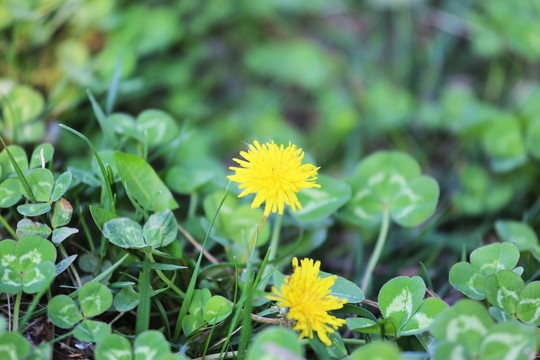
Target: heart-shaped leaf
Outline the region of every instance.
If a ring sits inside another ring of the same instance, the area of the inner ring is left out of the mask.
[[[122,288],[114,297],[113,303],[116,310],[122,312],[129,311],[133,309],[138,305],[139,299],[139,294],[134,290],[132,286],[128,286]]]
[[[91,317],[99,315],[106,311],[111,305],[113,300],[111,291],[105,286],[97,282],[89,282],[83,286],[80,290],[78,297],[82,312],[87,317]]]
[[[187,314],[182,321],[182,330],[185,336],[188,336],[198,329],[205,323],[195,316],[190,314]]]
[[[69,188],[71,184],[72,180],[72,176],[71,172],[68,171],[61,174],[56,181],[54,185],[54,188],[51,195],[51,201],[56,201],[62,197]]]
[[[489,329],[482,342],[480,351],[481,359],[486,360],[511,359],[521,359],[525,360],[534,358],[537,350],[537,335],[534,328],[523,324],[517,321],[512,321],[494,325]]]
[[[115,334],[111,334],[103,338],[96,346],[95,355],[97,360],[108,360],[112,359],[119,360],[132,360],[132,352],[131,345],[127,339],[120,335]]]
[[[330,295],[335,296],[340,299],[345,299],[350,304],[359,303],[363,301],[365,297],[360,287],[354,283],[340,276],[337,276],[335,281],[331,288],[331,292]],[[325,272],[319,271],[319,277],[324,278],[335,275],[333,275]]]
[[[21,335],[16,332],[6,332],[0,335],[0,357],[3,359],[17,360],[20,359],[26,359],[28,354],[31,350],[31,346],[27,339]]]
[[[249,347],[247,355],[247,360],[257,360],[261,358],[261,354],[264,354],[265,359],[270,360],[283,360],[283,354],[287,354],[292,359],[301,359],[305,358],[305,351],[303,346],[297,340],[298,336],[294,331],[277,326],[271,326],[258,333]]]
[[[222,321],[229,316],[232,312],[232,306],[227,299],[221,296],[217,295],[210,298],[206,303],[204,307],[204,313],[203,317],[206,322],[210,325],[212,325]]]
[[[42,202],[49,200],[53,189],[54,182],[54,178],[52,173],[50,170],[42,168],[38,168],[30,171],[25,177],[36,200]],[[30,200],[31,196],[26,192],[25,188],[21,183],[20,189],[23,194],[26,198]]]
[[[132,220],[127,218],[116,218],[106,222],[103,227],[103,235],[112,243],[123,248],[140,248],[147,247],[143,237],[143,230],[139,224]]]
[[[319,221],[331,215],[346,203],[351,198],[351,187],[346,183],[342,181],[336,180],[324,175],[319,175],[317,181],[321,188],[307,188],[298,193],[298,200],[302,205],[302,209],[292,213],[293,217],[302,222],[309,223]]]
[[[515,246],[509,243],[494,243],[477,249],[470,254],[470,263],[479,270],[483,275],[490,275],[504,269],[512,270],[516,265],[519,259],[519,251]]]
[[[47,308],[47,314],[49,318],[53,324],[61,328],[65,329],[69,329],[82,320],[82,316],[74,300],[68,296],[64,295],[57,295],[49,301]]]
[[[20,189],[20,180],[17,178],[8,178],[0,184],[0,208],[8,208],[14,205],[19,201],[22,196],[22,193]]]
[[[160,110],[148,109],[139,114],[136,121],[137,130],[141,139],[146,138],[149,146],[156,146],[166,144],[175,138],[179,131],[176,121],[168,114]]]
[[[56,269],[54,263],[51,261],[44,261],[32,268],[24,274],[23,281],[23,291],[30,294],[37,293],[53,279],[56,273]]]
[[[42,162],[46,164],[52,159],[54,153],[54,149],[52,145],[48,143],[44,143],[37,146],[34,150],[31,157],[30,162],[29,168],[32,169],[40,167],[43,165]]]
[[[46,203],[28,204],[20,205],[17,207],[17,211],[21,214],[25,216],[32,217],[42,215],[50,211],[52,209],[51,208],[50,204],[45,202]]]
[[[480,346],[481,342],[488,330],[493,325],[493,320],[483,305],[473,300],[460,300],[453,306],[442,311],[432,323],[430,327],[430,331],[437,341],[446,341],[461,345],[471,354],[478,354],[480,350]]]
[[[531,251],[534,257],[540,261],[540,248],[538,238],[532,228],[528,225],[524,223],[515,221],[496,221],[495,227],[499,236],[505,241],[513,244],[521,251]]]
[[[79,232],[79,230],[75,228],[64,227],[60,227],[55,229],[52,234],[52,242],[56,245],[60,244],[63,241],[68,237]]]
[[[520,320],[526,323],[535,325],[540,327],[540,281],[533,281],[525,286],[522,290],[520,294],[517,306],[517,315]]]
[[[492,304],[510,314],[515,314],[520,292],[521,292],[525,285],[520,276],[510,270],[502,270],[485,278],[485,292],[487,300]]]
[[[60,198],[54,205],[53,214],[51,220],[51,224],[53,228],[57,228],[68,224],[72,217],[73,209],[70,203],[64,198]]]
[[[434,297],[430,297],[423,301],[418,309],[414,315],[409,319],[398,333],[400,336],[412,335],[427,331],[429,327],[433,321],[442,311],[449,306],[443,301]]]
[[[56,249],[49,241],[38,236],[27,236],[18,240],[15,250],[15,254],[20,264],[22,271],[26,272],[30,270],[34,267],[45,261],[50,261],[54,262],[56,259]]]
[[[419,307],[425,294],[426,288],[424,281],[420,277],[416,276],[411,278],[404,276],[391,279],[380,290],[378,297],[379,306],[384,318],[393,318],[400,329],[411,317],[415,313]]]
[[[472,299],[478,300],[482,300],[485,298],[484,285],[484,275],[476,268],[467,262],[459,262],[452,266],[449,275],[449,281],[454,288]]]
[[[13,157],[16,163],[24,174],[28,169],[28,159],[25,150],[21,147],[17,145],[9,145],[7,148]],[[6,148],[0,152],[0,166],[2,169],[0,180],[5,179],[9,175],[15,173],[15,170],[6,150]]]
[[[439,195],[439,187],[436,181],[429,177],[421,175],[418,163],[411,157],[403,153],[383,151],[370,155],[360,163],[353,177],[346,179],[352,189],[352,197],[339,215],[346,221],[363,226],[376,224],[381,221],[381,215],[384,209],[389,209],[393,220],[403,226],[410,227],[418,225],[429,217],[435,209]]]
[[[31,235],[38,236],[42,238],[48,238],[52,231],[47,225],[37,222],[32,221],[26,218],[21,220],[17,223],[16,235],[20,238]]]
[[[105,323],[97,321],[89,320],[84,320],[75,327],[73,334],[76,338],[82,341],[89,342],[96,342],[98,343],[107,336],[111,334],[111,329],[109,325]]]
[[[166,246],[175,240],[178,232],[177,226],[177,222],[173,214],[170,210],[167,209],[150,216],[143,228],[143,235],[147,244],[155,248]]]
[[[142,332],[135,340],[134,345],[135,360],[156,360],[162,355],[170,353],[169,345],[166,340],[162,333],[154,330],[150,330]]]

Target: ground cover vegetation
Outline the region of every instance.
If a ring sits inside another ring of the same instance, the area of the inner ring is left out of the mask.
[[[0,0],[0,359],[304,359],[531,359],[538,355],[540,331],[540,245],[536,234],[540,224],[540,25],[539,1],[318,0],[222,1]]]

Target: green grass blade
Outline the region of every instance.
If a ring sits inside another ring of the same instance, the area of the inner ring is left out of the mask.
[[[113,109],[116,99],[118,92],[119,85],[121,76],[122,60],[122,52],[119,52],[117,58],[113,75],[110,88],[107,95],[106,110],[107,115],[110,115]]]
[[[211,231],[223,204],[227,197],[230,188],[231,182],[229,181],[223,197],[214,215],[202,245],[198,259],[187,289],[185,298],[182,303],[181,308],[177,320],[173,337],[173,342],[176,342],[180,334],[182,327],[182,322],[188,311],[191,302],[197,279],[205,247]]]
[[[6,145],[2,137],[0,137],[0,141],[1,141],[8,156],[21,182],[21,183],[30,197],[30,199],[32,203],[36,203],[37,202],[35,197],[25,177],[13,156]]]
[[[108,125],[106,117],[101,107],[95,99],[92,94],[88,89],[87,93],[91,103],[93,111],[104,135],[105,144],[112,148],[116,142],[115,138],[112,131]]]
[[[85,141],[93,153],[98,163],[103,176],[104,181],[106,189],[108,196],[108,203],[109,207],[108,209],[115,213],[114,198],[112,192],[111,185],[108,180],[108,175],[104,165],[99,155],[90,140],[84,135],[68,126],[63,124],[59,124],[60,127],[70,132]]]

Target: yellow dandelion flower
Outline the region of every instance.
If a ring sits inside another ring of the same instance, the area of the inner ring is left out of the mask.
[[[273,296],[268,296],[269,299],[279,301],[279,308],[289,308],[286,316],[290,320],[295,320],[294,330],[301,331],[300,338],[308,337],[312,339],[314,330],[322,342],[329,346],[332,344],[326,333],[332,333],[338,328],[345,323],[345,320],[334,317],[327,312],[342,308],[347,301],[336,297],[329,294],[337,276],[321,278],[318,275],[320,267],[320,261],[315,262],[311,259],[306,258],[301,261],[301,266],[298,266],[298,259],[295,257],[292,262],[293,266],[293,275],[286,278],[279,292],[273,286],[272,291],[277,295]]]
[[[266,201],[264,215],[268,216],[271,212],[279,211],[279,214],[283,214],[284,204],[290,205],[294,212],[297,207],[302,210],[301,206],[296,195],[303,188],[321,187],[315,183],[318,168],[311,164],[301,164],[304,155],[303,151],[290,143],[285,149],[283,145],[279,147],[273,142],[261,145],[255,140],[247,152],[241,151],[240,155],[246,160],[232,159],[243,167],[229,167],[236,173],[227,177],[231,180],[240,183],[239,188],[244,189],[238,197],[242,197],[252,193],[257,193],[251,205],[252,208],[257,208]]]

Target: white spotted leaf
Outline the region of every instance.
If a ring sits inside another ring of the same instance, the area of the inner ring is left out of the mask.
[[[31,157],[30,162],[29,168],[32,169],[37,168],[42,166],[42,159],[45,164],[49,162],[52,158],[54,153],[54,149],[52,145],[48,143],[44,143],[37,146],[34,150]]]
[[[177,222],[173,214],[168,208],[150,216],[143,228],[143,235],[146,243],[154,248],[158,248],[166,246],[175,240],[178,232],[177,226]]]
[[[103,226],[103,235],[112,243],[123,248],[138,248],[147,247],[143,237],[143,232],[141,226],[133,220],[126,218],[117,218],[107,221]]]
[[[97,321],[89,320],[84,320],[76,326],[73,333],[76,338],[82,341],[87,342],[99,342],[111,333],[111,329],[109,325],[105,323]]]
[[[69,329],[82,320],[82,316],[74,300],[68,296],[64,295],[57,295],[50,300],[47,309],[47,313],[48,317],[54,325],[64,329]]]
[[[520,294],[517,306],[517,315],[520,320],[526,323],[535,325],[540,327],[540,281],[533,281],[525,286],[522,290]]]
[[[47,260],[42,262],[25,273],[23,279],[23,292],[30,294],[37,293],[50,283],[51,280],[55,277],[56,273],[56,267],[52,261]]]
[[[515,320],[513,321],[497,324],[493,326],[489,329],[482,342],[480,352],[480,358],[483,360],[495,360],[506,359],[525,360],[534,358],[536,354],[537,344],[537,336],[535,328],[525,325]]]
[[[33,204],[29,203],[29,204],[20,205],[17,207],[17,211],[21,214],[25,216],[32,217],[42,215],[50,211],[51,210],[51,206],[48,202],[44,202],[42,203]]]
[[[21,199],[22,195],[20,188],[20,180],[17,178],[8,178],[0,184],[0,208],[8,208],[14,205]]]
[[[31,350],[31,346],[27,339],[16,332],[6,332],[0,335],[0,358],[13,360],[26,359],[28,354]]]
[[[53,244],[49,241],[38,236],[31,235],[20,239],[15,248],[15,255],[19,260],[22,271],[26,272],[44,261],[56,261],[56,250]]]
[[[56,201],[62,197],[69,188],[71,184],[72,180],[72,175],[70,171],[69,171],[62,173],[57,179],[54,185],[54,188],[51,195],[51,201]]]
[[[204,313],[203,317],[206,322],[210,325],[212,325],[222,321],[229,316],[232,312],[232,306],[227,299],[221,296],[217,295],[210,298],[206,303],[204,307]]]
[[[52,173],[50,170],[42,168],[38,168],[30,171],[25,177],[36,200],[42,202],[49,200],[53,189],[54,182],[54,178]],[[30,200],[31,198],[22,184],[21,183],[20,189],[23,194],[26,198]]]
[[[479,300],[485,299],[484,284],[485,276],[476,268],[467,262],[459,262],[452,266],[449,275],[449,282],[454,288],[472,299]]]
[[[427,331],[432,322],[437,316],[441,312],[449,306],[446,303],[438,298],[431,297],[424,300],[414,315],[409,319],[398,333],[401,336],[414,335],[422,332]]]
[[[386,319],[393,318],[396,322],[399,329],[412,317],[419,307],[425,294],[426,288],[424,281],[420,277],[416,276],[410,278],[405,276],[401,276],[392,279],[385,284],[381,289],[378,296],[379,305],[381,312]]]
[[[504,269],[512,270],[516,266],[519,259],[519,250],[513,245],[509,243],[494,243],[477,249],[472,252],[470,256],[470,263],[479,270],[483,275],[490,275]]]
[[[131,345],[128,340],[124,337],[120,335],[114,334],[110,334],[101,340],[96,346],[95,354],[96,360],[108,360],[112,359],[119,360],[132,360],[132,352]]]
[[[515,314],[520,292],[521,292],[524,287],[524,282],[519,275],[510,270],[502,270],[485,278],[485,292],[487,300],[493,305],[501,309],[510,314]]]
[[[87,317],[91,317],[96,316],[101,314],[105,311],[111,306],[113,298],[110,290],[105,286],[97,282],[91,282],[84,285],[81,289],[78,296],[80,306],[84,315]]]
[[[145,331],[138,335],[134,343],[134,350],[135,360],[156,360],[161,356],[170,353],[170,347],[162,333],[158,331],[152,330],[148,330],[150,331]]]
[[[255,337],[248,349],[247,360],[260,360],[263,354],[265,360],[283,360],[283,354],[287,354],[292,359],[305,359],[305,350],[298,340],[298,336],[293,330],[277,326],[270,326],[259,332]]]
[[[481,304],[473,300],[466,299],[459,301],[453,306],[442,311],[432,323],[430,327],[430,331],[436,340],[439,342],[445,341],[463,346],[466,350],[466,352],[475,355],[479,353],[481,342],[488,330],[494,323],[486,308]]]

